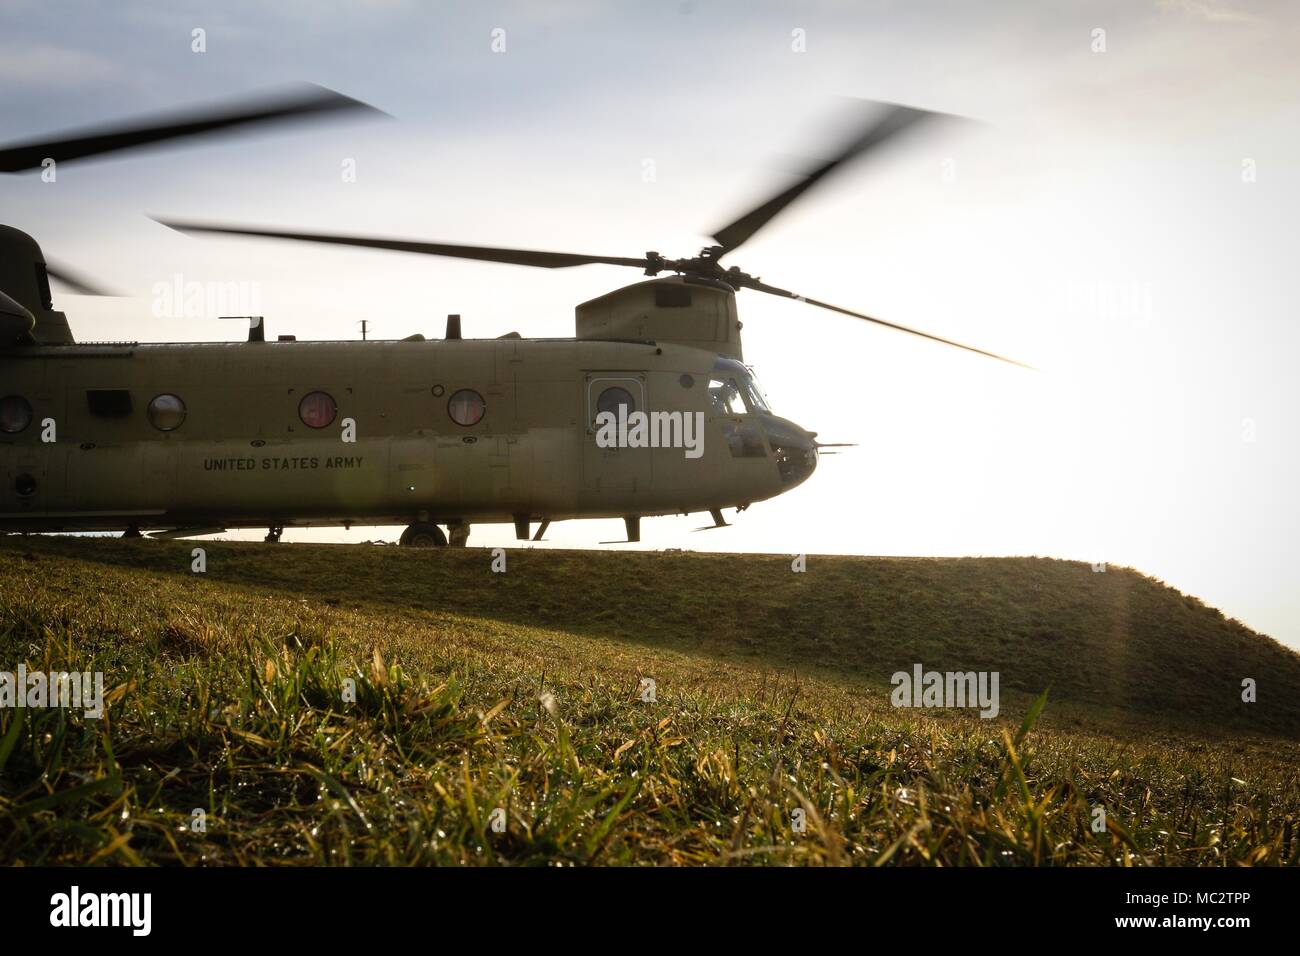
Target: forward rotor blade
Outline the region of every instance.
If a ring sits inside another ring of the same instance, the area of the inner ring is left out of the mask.
[[[893,329],[976,353],[1027,369],[1037,371],[1033,367],[1015,360],[980,349],[898,324],[879,319],[868,315],[810,298],[754,280],[743,283],[745,287],[782,297],[789,298],[848,316],[857,318]]]
[[[733,251],[750,238],[771,220],[829,174],[846,162],[881,145],[900,132],[923,120],[947,115],[887,103],[889,108],[883,115],[875,117],[866,127],[832,158],[825,161],[808,172],[797,182],[763,202],[713,234],[716,241],[727,252]]]
[[[644,268],[649,264],[645,258],[626,258],[544,251],[440,243],[373,237],[283,231],[157,219],[160,224],[184,233],[204,233],[281,239],[387,250],[546,268],[563,268],[591,264],[604,264]]]
[[[13,173],[39,169],[47,157],[63,163],[179,138],[219,132],[256,124],[270,124],[321,116],[352,110],[382,112],[367,104],[322,87],[309,85],[307,90],[241,100],[205,110],[187,110],[123,121],[109,125],[67,132],[50,139],[35,140],[0,147],[0,172]]]
[[[79,272],[62,265],[56,265],[46,261],[45,270],[48,277],[58,282],[75,294],[93,296],[117,297],[121,294],[99,285]]]

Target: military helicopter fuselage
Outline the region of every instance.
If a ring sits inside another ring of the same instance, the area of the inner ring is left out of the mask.
[[[405,524],[416,530],[443,524],[456,531],[475,523],[513,522],[524,538],[532,521],[624,516],[635,540],[638,517],[745,507],[794,487],[810,475],[818,458],[812,434],[773,414],[741,356],[734,292],[723,283],[670,277],[641,282],[579,306],[575,339],[462,339],[338,342],[281,340],[216,343],[32,345],[0,351],[0,529],[11,531],[155,530],[183,533],[230,528]],[[602,433],[602,410],[624,421]],[[639,437],[632,412],[646,416]]]

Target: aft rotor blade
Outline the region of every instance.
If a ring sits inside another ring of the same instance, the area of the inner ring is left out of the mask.
[[[825,161],[805,174],[801,179],[713,233],[716,242],[727,252],[733,251],[750,238],[777,215],[841,165],[878,147],[902,131],[924,120],[948,115],[887,103],[889,108],[884,114],[873,118],[869,124],[832,158]]]
[[[56,265],[46,261],[45,270],[48,277],[58,282],[75,294],[91,296],[100,296],[111,297],[120,296],[120,293],[108,289],[97,284],[94,280],[87,278],[84,274],[62,265]]]
[[[439,243],[389,238],[301,232],[157,219],[160,224],[184,233],[204,233],[279,239],[340,245],[547,268],[563,268],[591,264],[604,264],[644,268],[649,264],[645,258],[628,258],[546,251]]]
[[[122,121],[109,125],[65,132],[49,138],[24,142],[0,147],[0,172],[14,173],[39,169],[47,158],[63,163],[181,138],[220,132],[260,124],[275,124],[356,110],[382,113],[372,106],[323,87],[309,85],[305,90],[240,100],[204,110],[192,109]]]
[[[1031,370],[1036,370],[1031,366],[1000,355],[908,327],[807,297],[754,280],[744,282],[744,287],[786,298],[792,299],[845,315],[969,351]]]

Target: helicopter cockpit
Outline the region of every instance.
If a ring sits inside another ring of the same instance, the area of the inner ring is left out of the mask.
[[[734,359],[718,357],[711,374],[708,388],[711,411],[716,415],[738,416],[750,413],[770,413],[770,407],[751,370],[742,363]]]
[[[718,357],[710,376],[708,391],[711,413],[727,419],[721,426],[732,458],[769,458],[769,445],[775,459],[784,485],[795,485],[806,479],[816,467],[817,455],[814,436],[788,421],[773,415],[768,402],[752,371],[741,362],[730,358]]]

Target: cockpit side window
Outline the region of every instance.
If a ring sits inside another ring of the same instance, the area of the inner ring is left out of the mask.
[[[737,360],[720,357],[715,363],[710,383],[710,394],[711,406],[716,414],[740,415],[749,412],[770,412],[769,405],[751,370]]]
[[[708,389],[711,409],[715,415],[745,415],[747,410],[741,390],[733,378],[711,378]]]

